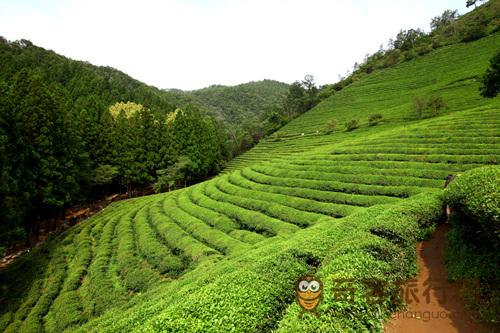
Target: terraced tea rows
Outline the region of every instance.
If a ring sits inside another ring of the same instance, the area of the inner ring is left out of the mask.
[[[365,291],[361,279],[377,279],[388,292],[400,281],[414,274],[415,244],[442,213],[442,189],[445,176],[487,164],[497,164],[500,158],[500,100],[483,100],[475,97],[477,85],[473,80],[455,81],[481,72],[500,34],[473,43],[450,46],[396,68],[377,72],[321,104],[314,110],[287,125],[278,137],[266,140],[237,160],[225,174],[182,190],[115,203],[87,221],[71,229],[19,261],[0,274],[2,286],[0,328],[6,332],[171,331],[227,332],[272,331],[376,331],[397,304],[388,296],[381,305],[373,305],[362,298],[358,304],[340,303],[327,294],[320,310],[325,314],[319,321],[314,317],[298,320],[299,307],[293,301],[293,283],[297,277],[308,272],[321,274],[325,286],[334,287],[336,278],[357,278],[357,292]],[[407,97],[419,90],[423,92],[441,92],[449,97],[450,105],[445,114],[429,119],[403,122],[407,113]],[[385,123],[373,127],[364,126],[351,132],[338,131],[327,135],[315,131],[331,117],[350,119],[354,114],[365,116],[383,108]],[[418,70],[429,70],[431,65],[433,74],[425,77],[409,75]]]
[[[488,108],[491,101],[481,98],[478,93],[478,78],[487,68],[489,59],[498,48],[500,41],[500,33],[495,34],[472,43],[451,45],[437,50],[425,56],[392,68],[377,71],[354,83],[323,102],[313,109],[300,117],[300,121],[292,121],[277,132],[274,137],[263,140],[254,148],[233,160],[226,166],[225,173],[277,157],[287,158],[291,155],[305,153],[322,146],[334,143],[350,142],[352,138],[360,137],[367,133],[385,130],[400,125],[411,124],[419,121],[413,110],[413,99],[417,96],[441,96],[448,105],[441,113],[445,114],[463,110],[470,110],[476,108]],[[345,132],[343,124],[352,119],[359,119],[361,127],[351,132]],[[368,125],[369,116],[376,113],[383,114],[382,123],[374,127]],[[332,120],[336,120],[339,128],[331,134],[325,134],[326,125]],[[476,136],[486,137],[488,133],[475,133]],[[483,118],[477,119],[470,118],[478,124]],[[453,132],[453,138],[458,139]],[[453,122],[453,117],[449,120]]]
[[[7,332],[36,330],[61,331],[103,314],[111,308],[123,306],[136,294],[154,290],[160,285],[177,278],[205,261],[211,262],[233,257],[259,248],[261,243],[289,237],[298,231],[316,224],[331,223],[340,218],[355,214],[370,206],[394,204],[424,191],[441,188],[446,175],[463,171],[483,164],[496,163],[500,158],[500,119],[495,108],[462,112],[428,120],[402,128],[377,133],[357,141],[319,146],[314,151],[271,160],[245,168],[183,190],[139,199],[111,207],[107,213],[99,215],[63,236],[51,256],[43,279],[34,281],[26,297],[3,316]],[[483,122],[470,122],[479,117]]]
[[[330,98],[302,116],[300,121],[291,122],[282,129],[280,133],[289,134],[312,133],[323,130],[329,120],[335,119],[341,124],[354,118],[359,119],[362,124],[366,124],[370,114],[382,113],[384,121],[400,122],[414,119],[411,109],[414,96],[427,96],[432,95],[441,96],[448,104],[447,112],[470,109],[482,105],[487,105],[489,101],[481,98],[478,93],[479,84],[477,78],[487,69],[488,61],[498,49],[500,34],[498,33],[472,43],[457,44],[441,48],[427,55],[395,67],[377,71],[354,83],[338,93],[334,98]]]

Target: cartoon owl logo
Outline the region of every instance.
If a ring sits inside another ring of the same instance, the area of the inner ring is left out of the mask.
[[[304,275],[298,279],[295,285],[295,290],[297,301],[304,311],[310,312],[314,312],[317,317],[319,314],[315,312],[316,307],[318,306],[322,298],[323,285],[320,279],[311,275]],[[299,315],[302,316],[304,312]]]

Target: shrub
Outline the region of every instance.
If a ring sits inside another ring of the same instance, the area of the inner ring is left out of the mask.
[[[189,214],[202,220],[213,227],[227,233],[239,228],[238,224],[226,216],[195,204],[194,203],[192,197],[192,192],[201,190],[202,189],[198,186],[188,188],[180,194],[177,201],[178,206]]]
[[[113,241],[117,224],[120,219],[120,215],[114,215],[113,217],[99,223],[92,230],[91,235],[99,235],[99,240],[94,250],[94,256],[88,270],[88,274],[85,282],[80,289],[80,293],[82,296],[82,304],[85,311],[92,315],[99,315],[103,313],[113,305],[122,302],[125,298],[123,294],[117,290],[108,276],[111,259],[113,255]]]
[[[388,50],[385,57],[383,65],[385,67],[390,67],[400,62],[403,57],[402,52],[398,49],[391,49],[393,50]]]
[[[447,263],[448,276],[451,281],[459,281],[462,286],[463,297],[467,306],[478,312],[482,320],[493,324],[499,322],[500,318],[500,278],[498,274],[500,270],[500,252],[498,246],[486,239],[482,238],[478,238],[477,226],[469,219],[459,212],[455,211],[450,218],[451,228],[447,235],[445,250],[445,256]]]
[[[359,121],[357,119],[353,119],[351,120],[345,124],[347,131],[351,131],[359,127]]]
[[[262,191],[258,186],[250,186],[252,190],[242,187],[238,187],[231,184],[238,184],[240,180],[236,174],[230,174],[229,179],[230,183],[221,182],[219,186],[222,191],[248,198],[255,198],[254,202],[259,205],[261,209],[271,216],[275,214],[277,218],[288,220],[296,224],[306,226],[311,224],[324,216],[315,213],[338,217],[347,215],[352,210],[351,207],[339,206],[334,204],[324,203],[302,198],[298,198],[294,196],[273,193],[269,193],[265,190]],[[258,202],[261,200],[268,204]]]
[[[423,114],[426,107],[426,102],[425,98],[421,96],[418,96],[413,99],[413,108],[418,118],[421,118]]]
[[[487,34],[487,19],[485,22],[485,17],[481,15],[476,15],[476,17],[467,24],[463,24],[459,32],[460,38],[462,42],[468,42],[476,40],[486,36]]]
[[[165,201],[164,207],[168,207],[168,216],[174,221],[184,230],[188,232],[195,239],[199,240],[210,247],[214,248],[223,253],[232,253],[242,249],[246,249],[247,245],[229,236],[225,233],[206,224],[201,220],[188,214],[181,209],[177,207],[174,198],[170,198]]]
[[[63,251],[63,247],[58,247],[54,252],[50,262],[49,262],[47,275],[45,280],[44,291],[22,324],[20,331],[29,331],[35,332],[42,331],[43,327],[43,318],[48,312],[54,300],[58,295],[63,284],[66,272],[66,259]]]
[[[498,190],[500,187],[500,166],[487,166],[470,170],[459,176],[450,184],[446,191],[446,199],[451,206],[459,208],[467,214],[475,218],[479,224],[478,231],[483,233],[493,241],[498,241],[500,236],[500,193]]]
[[[427,193],[390,208],[375,207],[345,219],[342,223],[322,223],[287,240],[260,247],[233,261],[226,261],[220,264],[228,267],[212,281],[195,289],[177,288],[173,293],[176,301],[167,303],[155,317],[148,315],[146,322],[138,321],[132,324],[136,326],[141,325],[145,331],[189,331],[218,332],[227,331],[242,332],[257,331],[300,332],[327,332],[332,331],[347,332],[377,331],[381,329],[381,318],[388,317],[399,303],[396,293],[399,282],[415,273],[415,245],[420,234],[419,226],[434,222],[441,212],[442,203],[436,195]],[[320,276],[328,289],[334,287],[335,280],[341,278],[353,278],[356,290],[356,303],[334,300],[329,292],[324,293],[325,299],[317,310],[321,315],[321,320],[309,320],[298,316],[300,309],[294,301],[292,286],[295,278],[308,272]],[[374,279],[381,282],[383,293],[381,303],[375,304],[366,298],[368,291],[365,282]],[[137,318],[144,318],[146,311],[141,314],[134,310],[126,313]],[[203,274],[209,274],[215,269],[210,267]],[[388,234],[385,230],[394,231]]]
[[[136,217],[134,220],[137,233],[137,246],[139,251],[146,260],[162,274],[169,274],[175,276],[182,272],[184,268],[183,259],[179,256],[174,256],[170,249],[161,243],[158,239],[156,234],[148,222],[150,218],[149,211],[149,207],[146,206],[138,212]]]
[[[438,96],[431,96],[427,98],[422,96],[416,96],[413,100],[413,109],[415,113],[418,118],[422,118],[425,114],[429,114],[431,116],[436,116],[439,112],[441,110],[446,107],[446,103],[442,97]]]
[[[445,199],[455,210],[451,217],[451,223],[452,227],[448,235],[446,247],[446,256],[449,268],[448,270],[450,279],[464,281],[464,298],[470,307],[478,311],[482,320],[492,323],[498,323],[500,316],[500,283],[498,273],[500,266],[500,198],[500,166],[486,166],[467,171],[450,183],[445,192]]]
[[[376,125],[382,120],[383,116],[382,114],[378,113],[370,115],[369,120],[369,124],[370,126],[374,126]]]
[[[423,44],[417,47],[416,49],[416,53],[421,56],[422,55],[424,55],[432,51],[433,49],[433,44],[431,43],[427,44]]]
[[[197,198],[194,198],[197,204],[226,215],[236,220],[245,229],[258,232],[263,234],[272,236],[279,235],[287,235],[295,232],[300,229],[298,226],[270,217],[262,213],[240,207],[231,203],[223,201],[227,197],[217,190],[214,183],[210,181],[205,188],[205,193]]]
[[[446,103],[441,96],[430,96],[427,102],[427,109],[432,113],[430,114],[435,115],[439,113],[439,111],[445,107],[446,107]]]
[[[377,204],[392,203],[399,200],[398,198],[382,196],[373,194],[374,195],[351,194],[347,193],[323,190],[319,189],[307,188],[307,183],[305,187],[301,187],[301,183],[294,183],[281,178],[275,178],[254,172],[250,169],[245,169],[241,171],[242,178],[251,180],[253,184],[260,186],[265,187],[267,192],[286,194],[293,193],[294,196],[307,198],[323,202],[330,202],[340,204],[356,206],[369,206]]]
[[[325,133],[328,134],[332,133],[337,127],[337,121],[334,119],[331,120],[327,122]]]
[[[297,180],[296,178],[272,175],[271,176],[254,169],[253,170],[259,179],[260,183],[280,185],[284,186],[305,188],[319,190],[328,191],[343,192],[347,194],[381,195],[404,198],[408,197],[421,191],[421,188],[413,186],[398,186],[376,185],[372,185],[349,183],[329,180],[329,181],[322,180],[304,179]]]
[[[417,57],[417,53],[415,49],[409,49],[411,50],[403,51],[404,59],[405,61],[409,61]]]
[[[188,233],[181,228],[168,216],[165,213],[159,204],[152,205],[150,210],[151,214],[151,223],[161,238],[163,242],[167,244],[169,248],[179,250],[185,255],[190,257],[190,259],[194,261],[198,260],[202,260],[206,257],[218,254],[218,251],[210,247],[195,239]]]

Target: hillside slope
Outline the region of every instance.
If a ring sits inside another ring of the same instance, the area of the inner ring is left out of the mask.
[[[270,80],[264,80],[262,81],[250,82],[234,86],[212,86],[207,88],[186,92],[186,95],[191,96],[194,100],[210,109],[219,114],[227,121],[234,124],[251,121],[255,121],[265,115],[265,112],[277,107],[288,90],[288,85],[281,82]]]
[[[270,131],[268,121],[270,113],[281,108],[289,87],[286,83],[270,80],[263,80],[241,84],[234,86],[226,86],[216,85],[193,91],[177,92],[184,98],[200,108],[205,110],[226,127],[231,142],[233,154],[237,155],[248,149],[258,142],[265,135]]]
[[[321,146],[363,135],[367,131],[371,132],[420,121],[413,110],[413,100],[417,97],[441,96],[448,106],[439,113],[442,115],[481,106],[496,105],[496,100],[492,101],[481,97],[478,92],[479,84],[478,80],[489,65],[489,60],[498,49],[499,41],[499,33],[490,36],[471,43],[463,43],[446,46],[426,55],[390,68],[378,70],[365,78],[350,85],[331,98],[324,101],[310,111],[300,117],[300,120],[289,123],[272,136],[262,140],[260,144],[230,162],[225,171],[230,171],[251,165],[252,163],[278,156],[286,157],[294,153],[300,153]],[[380,113],[383,117],[382,122],[375,128],[369,127],[368,120],[370,115]],[[343,125],[352,119],[358,119],[361,127],[352,132],[346,132]],[[326,131],[328,122],[332,120],[338,121],[337,130],[328,136]]]
[[[189,188],[114,204],[96,216],[70,230],[0,274],[2,286],[0,328],[7,332],[62,331],[78,331],[120,332],[124,331],[151,332],[332,332],[380,331],[384,320],[401,304],[394,295],[397,284],[415,273],[415,242],[429,231],[442,214],[442,189],[445,176],[487,164],[497,164],[500,158],[500,99],[479,99],[477,77],[483,73],[500,42],[498,33],[474,42],[449,46],[395,67],[373,73],[320,104],[316,108],[288,124],[274,137],[258,145],[233,165],[233,171]],[[319,317],[312,315],[299,316],[300,308],[294,301],[294,282],[305,273],[320,275],[326,292],[318,311]],[[411,113],[412,96],[441,95],[449,107],[439,115],[417,120]],[[350,132],[339,130],[327,135],[321,131],[332,117],[342,122],[355,118],[361,119],[362,127]],[[351,281],[357,301],[336,298],[332,290],[341,288],[344,279]],[[376,126],[366,126],[366,118],[373,113],[383,113],[383,122]],[[368,281],[376,281],[381,293],[375,303],[370,297]]]
[[[156,112],[167,113],[182,105],[184,101],[176,94],[161,90],[155,87],[149,86],[135,79],[120,71],[110,67],[95,66],[87,62],[73,60],[35,45],[29,41],[25,40],[10,42],[0,36],[0,80],[10,84],[15,77],[16,73],[22,69],[26,69],[41,76],[46,84],[59,84],[66,88],[75,106],[75,110],[85,109],[95,112],[99,115],[111,105],[120,101],[133,101],[146,106]]]

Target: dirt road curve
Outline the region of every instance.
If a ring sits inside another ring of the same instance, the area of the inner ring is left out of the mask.
[[[404,298],[409,306],[408,310],[394,314],[392,320],[385,326],[385,333],[473,333],[492,332],[491,328],[484,327],[473,320],[469,311],[465,309],[464,303],[459,296],[458,286],[447,281],[447,273],[443,255],[443,251],[447,225],[440,225],[432,239],[419,243],[417,248],[419,256],[418,260],[420,269],[418,276],[406,284],[403,289]]]

